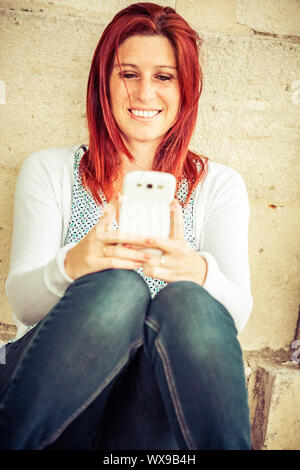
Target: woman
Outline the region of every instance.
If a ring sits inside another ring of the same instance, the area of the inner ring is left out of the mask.
[[[14,227],[10,270],[6,286],[7,295],[20,328],[16,340],[6,345],[6,365],[2,366],[0,418],[0,448],[8,449],[251,449],[248,402],[241,351],[237,336],[248,320],[252,306],[248,257],[248,230],[249,208],[245,183],[236,171],[189,151],[188,147],[196,122],[202,78],[198,57],[200,40],[196,32],[171,8],[148,3],[133,4],[118,13],[104,31],[93,57],[87,92],[87,115],[89,130],[89,146],[44,150],[30,155],[22,166],[16,187]],[[125,174],[136,169],[170,172],[178,179],[176,197],[171,206],[171,233],[168,239],[128,238],[118,230],[118,198]],[[146,254],[145,247],[159,248],[164,256]]]

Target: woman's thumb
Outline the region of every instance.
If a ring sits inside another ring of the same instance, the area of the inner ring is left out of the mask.
[[[116,215],[114,206],[111,204],[107,204],[104,209],[102,215],[100,219],[97,223],[96,231],[98,236],[102,232],[110,231],[112,229],[115,216]]]
[[[101,219],[109,217],[110,219],[110,217],[115,215],[115,209],[113,205],[114,204],[108,203],[104,208],[103,214]]]

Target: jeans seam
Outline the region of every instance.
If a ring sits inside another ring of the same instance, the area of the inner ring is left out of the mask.
[[[56,439],[72,421],[78,417],[80,413],[86,409],[89,405],[103,390],[115,377],[123,367],[128,359],[128,352],[130,353],[134,349],[136,349],[143,344],[143,340],[139,340],[134,342],[130,345],[126,355],[121,360],[113,370],[108,377],[106,377],[103,383],[97,389],[87,401],[85,401],[83,405],[73,413],[73,415],[69,418],[62,424],[58,430],[57,430],[46,439],[44,439],[37,448],[37,450],[41,449],[50,444],[54,442]]]
[[[188,429],[178,395],[176,388],[167,354],[162,344],[159,339],[155,339],[155,344],[159,355],[162,362],[168,386],[175,411],[180,428],[189,449],[196,449]]]
[[[160,331],[160,327],[153,319],[147,318],[148,319],[144,322],[157,333]]]

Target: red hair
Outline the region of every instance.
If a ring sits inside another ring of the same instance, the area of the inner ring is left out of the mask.
[[[192,29],[184,19],[171,7],[164,7],[151,3],[136,3],[124,9],[117,14],[103,32],[93,56],[87,87],[87,118],[89,133],[89,147],[82,158],[80,164],[80,173],[83,185],[91,192],[96,202],[102,203],[99,191],[101,187],[108,203],[115,195],[112,185],[120,176],[120,154],[125,154],[131,162],[135,159],[125,145],[111,111],[109,91],[109,80],[116,51],[118,58],[118,47],[129,37],[135,35],[145,35],[149,36],[162,35],[169,39],[174,49],[177,63],[181,97],[179,114],[176,122],[166,133],[156,151],[153,163],[152,170],[168,172],[175,176],[178,190],[182,178],[187,178],[189,189],[186,205],[188,203],[191,193],[199,181],[205,177],[207,158],[196,154],[188,149],[189,144],[196,124],[198,109],[198,103],[202,90],[202,72],[199,61],[199,48],[202,42],[196,31]]]

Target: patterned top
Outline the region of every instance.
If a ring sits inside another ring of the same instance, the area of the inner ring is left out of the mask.
[[[73,168],[74,174],[74,183],[73,187],[71,215],[68,230],[64,241],[64,245],[74,242],[79,242],[96,224],[104,212],[104,208],[107,203],[104,194],[100,188],[100,194],[104,203],[101,207],[95,201],[91,193],[83,187],[79,171],[79,165],[82,157],[87,149],[87,146],[81,145],[76,151],[74,157],[74,164]],[[191,245],[196,250],[195,238],[193,234],[193,209],[195,190],[191,194],[188,206],[183,210],[184,226],[184,237]],[[135,270],[141,275],[148,285],[152,300],[158,292],[168,284],[167,282],[144,275],[142,266]],[[186,200],[188,189],[187,180],[183,179],[176,195],[183,204]],[[114,219],[113,230],[117,230],[118,226],[117,221]]]
[[[74,235],[75,229],[82,230],[81,224],[86,226],[81,236],[96,222],[95,211],[99,211],[100,216],[102,208],[96,207],[88,191],[83,191],[74,176],[78,177],[78,166],[84,147],[76,157],[75,152],[81,148],[78,144],[71,147],[43,149],[29,155],[20,170],[16,185],[14,211],[14,242],[11,247],[10,268],[4,289],[13,311],[13,317],[18,329],[16,338],[21,338],[29,328],[25,325],[44,318],[62,296],[72,281],[64,271],[64,259],[67,252],[76,242],[64,245],[66,236],[70,224],[69,240],[76,240],[81,237]],[[243,329],[247,322],[253,306],[248,249],[248,231],[250,211],[247,188],[243,179],[236,170],[220,163],[209,161],[205,178],[196,186],[194,196],[185,201],[183,210],[184,236],[188,244],[197,247],[192,249],[199,253],[206,261],[208,269],[203,288],[224,306],[232,316],[239,332]],[[176,195],[182,205],[186,195],[188,187],[182,178],[178,182]],[[165,284],[155,285],[148,280],[155,294],[156,288]],[[105,206],[105,201],[100,199],[99,206]],[[44,241],[37,244],[36,239]],[[72,204],[74,200],[72,221]],[[45,229],[48,235],[45,240]]]
[[[79,242],[96,224],[104,212],[104,208],[107,203],[103,192],[100,188],[100,193],[104,202],[101,207],[96,203],[91,193],[83,187],[79,171],[79,165],[81,159],[88,147],[82,144],[74,153],[74,160],[73,169],[74,181],[72,193],[72,200],[71,215],[68,228],[64,242],[64,246],[73,242]],[[195,188],[192,193],[187,207],[182,209],[183,213],[184,227],[184,238],[191,244],[192,248],[196,249],[196,244],[193,232],[193,209],[195,194]],[[144,275],[142,266],[134,270],[141,275],[149,287],[151,298],[153,299],[159,291],[167,285],[167,282]],[[181,184],[176,194],[177,198],[184,204],[188,194],[188,185],[186,179],[182,179]],[[118,223],[114,219],[113,230],[118,230]],[[27,332],[36,326],[37,324],[29,326]],[[11,338],[8,343],[16,341],[16,338]]]

